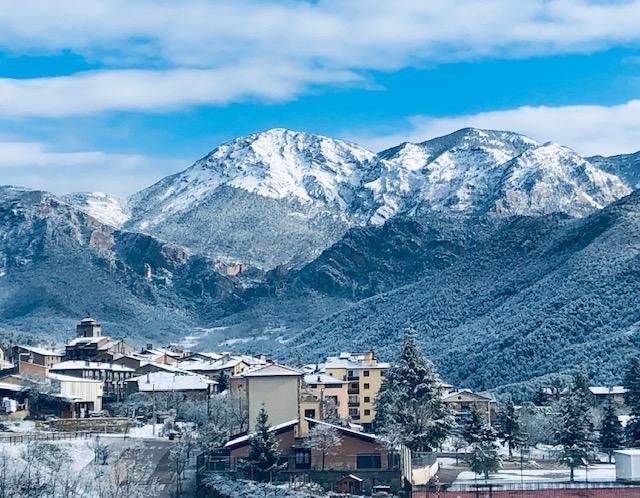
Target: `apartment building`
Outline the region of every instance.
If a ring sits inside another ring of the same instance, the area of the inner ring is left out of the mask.
[[[325,374],[348,382],[347,390],[348,398],[348,415],[353,422],[363,426],[365,430],[370,431],[375,417],[375,400],[383,381],[385,372],[390,368],[390,364],[378,361],[373,351],[365,353],[342,353],[338,356],[327,358],[324,368]]]

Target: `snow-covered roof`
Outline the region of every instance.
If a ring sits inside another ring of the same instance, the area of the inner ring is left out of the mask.
[[[370,353],[343,353],[336,357],[328,357],[324,365],[325,369],[335,368],[356,369],[386,369],[390,368],[390,363],[378,362],[375,358],[371,360],[366,359]]]
[[[592,386],[588,388],[593,395],[615,395],[624,394],[629,391],[623,386],[613,386],[609,387],[605,386]]]
[[[492,395],[474,392],[468,389],[463,389],[446,394],[443,397],[443,401],[459,401],[455,398],[462,395],[472,398],[480,400],[492,402],[496,400],[494,398]]]
[[[93,383],[102,384],[103,382],[102,380],[72,376],[60,374],[52,373],[51,372],[48,374],[48,378],[59,381],[64,382],[74,382]]]
[[[103,341],[110,341],[110,338],[106,336],[98,336],[96,337],[79,337],[72,340],[67,344],[70,346],[74,346],[80,344],[88,344],[99,343]]]
[[[358,482],[363,482],[363,479],[353,474],[349,474],[349,475],[345,477],[354,480]]]
[[[172,372],[186,375],[187,374],[192,374],[192,372],[180,367],[171,364],[167,364],[147,360],[140,364],[137,370],[139,370],[148,365],[151,365],[167,372]]]
[[[269,365],[258,366],[245,371],[240,374],[243,377],[261,377],[284,376],[300,376],[304,375],[304,372],[285,365],[275,364],[267,364]]]
[[[631,456],[640,456],[640,449],[623,449],[621,450],[616,450],[615,449],[614,454],[619,454]]]
[[[248,365],[242,358],[233,357],[228,359],[214,360],[210,361],[204,360],[189,360],[181,362],[180,363],[181,368],[192,371],[217,371],[232,368],[243,362]]]
[[[284,429],[298,425],[298,419],[294,419],[289,421],[269,427],[268,432],[277,432]],[[243,443],[248,442],[253,434],[248,434],[235,438],[227,442],[224,447],[229,448]]]
[[[81,360],[69,360],[54,365],[49,369],[52,371],[75,370],[106,370],[126,372],[134,372],[134,369],[122,365],[103,362],[89,362]]]
[[[0,389],[17,392],[22,392],[28,389],[27,387],[10,383],[4,382],[0,382]]]
[[[335,384],[333,385],[342,384],[346,384],[349,382],[325,374],[319,373],[314,373],[310,374],[305,374],[304,379],[305,384]]]
[[[178,375],[166,372],[154,372],[126,380],[127,383],[136,383],[139,391],[143,392],[162,391],[176,391],[199,390],[207,390],[209,386],[217,384],[216,382],[199,375]]]
[[[372,442],[379,442],[380,438],[374,434],[362,432],[353,429],[319,420],[308,417],[304,417],[306,421],[312,424],[316,424],[331,427],[339,431],[352,436],[368,440]]]
[[[44,356],[64,356],[64,353],[43,348],[23,345],[19,345],[18,347],[25,350]]]

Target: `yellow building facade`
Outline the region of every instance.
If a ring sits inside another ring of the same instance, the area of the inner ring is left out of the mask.
[[[367,430],[371,430],[373,421],[375,417],[375,400],[384,379],[384,374],[391,366],[387,363],[379,362],[372,351],[365,353],[342,353],[337,357],[331,357],[327,358],[324,369],[327,375],[347,382],[347,400],[348,416],[352,422],[362,425]]]

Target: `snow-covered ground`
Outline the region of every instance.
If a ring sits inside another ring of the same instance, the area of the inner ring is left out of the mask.
[[[530,469],[524,468],[521,474],[520,469],[502,469],[496,473],[491,473],[490,478],[488,482],[523,481],[534,481],[543,482],[566,481],[570,479],[570,472],[568,468],[546,469]],[[591,482],[600,481],[615,481],[615,465],[611,464],[598,464],[589,466],[587,476],[584,468],[576,468],[574,480],[583,482],[587,480]],[[478,475],[471,471],[462,471],[455,480],[455,484],[466,484],[472,482],[480,481],[484,482],[484,476]]]
[[[94,459],[94,451],[90,446],[91,440],[74,440],[68,441],[45,442],[48,444],[54,444],[68,450],[68,453],[71,458],[70,469],[74,472],[79,472]],[[21,443],[17,444],[0,444],[0,453],[4,452],[11,458],[13,466],[18,467],[25,464],[22,458],[23,453],[27,447],[27,443]]]

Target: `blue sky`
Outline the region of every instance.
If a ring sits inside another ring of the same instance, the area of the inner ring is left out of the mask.
[[[285,127],[349,139],[376,151],[404,140],[424,140],[466,126],[512,129],[539,140],[560,142],[586,155],[626,153],[640,148],[640,1],[524,0],[397,2],[370,1],[253,2],[109,0],[78,3],[70,1],[8,0],[0,16],[0,184],[14,184],[58,192],[97,190],[126,195],[188,165],[226,139],[271,127]]]

